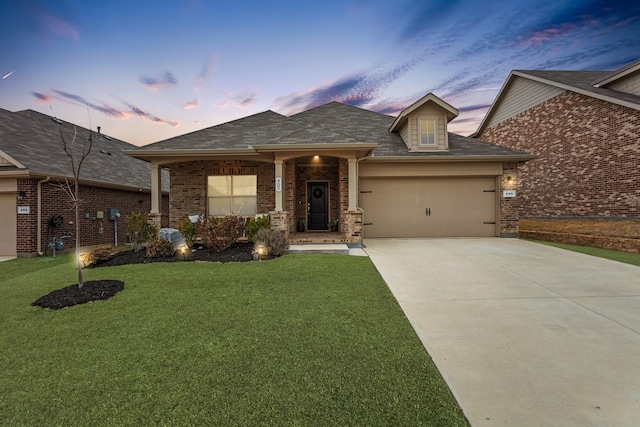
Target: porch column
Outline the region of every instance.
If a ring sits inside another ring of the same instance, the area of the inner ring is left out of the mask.
[[[354,158],[349,158],[348,161],[348,211],[357,211],[357,179],[358,181],[357,172],[357,160]]]
[[[151,214],[160,214],[161,212],[162,183],[162,169],[157,162],[152,161],[151,166]]]
[[[275,211],[283,211],[283,191],[284,187],[283,172],[283,160],[277,159],[275,161]]]

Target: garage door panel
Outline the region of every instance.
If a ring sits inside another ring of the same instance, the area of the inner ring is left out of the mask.
[[[16,234],[17,233],[16,220],[17,210],[15,193],[5,194],[7,193],[0,193],[0,236],[3,236],[0,240],[0,256],[16,256]]]
[[[365,237],[454,237],[495,236],[496,207],[495,178],[364,178],[361,182],[360,206],[364,209]]]

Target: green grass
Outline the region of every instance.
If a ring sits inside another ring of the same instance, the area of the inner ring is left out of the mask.
[[[113,298],[53,312],[30,306],[38,297],[77,281],[72,256],[0,262],[0,417],[3,425],[348,425],[438,425],[468,425],[440,375],[406,319],[403,312],[368,258],[324,255],[289,255],[273,261],[237,264],[175,263],[111,267],[84,271],[85,280],[112,279],[125,281],[125,290]]]
[[[577,252],[621,262],[638,266],[640,266],[640,254],[631,253],[611,250],[589,247],[573,245],[551,242],[526,239],[533,242]]]

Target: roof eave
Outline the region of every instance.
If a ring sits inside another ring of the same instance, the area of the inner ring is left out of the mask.
[[[495,155],[457,156],[452,155],[448,156],[375,156],[370,157],[367,161],[380,161],[403,162],[476,162],[487,162],[491,161],[496,162],[525,162],[537,158],[537,156],[531,155]]]
[[[378,148],[378,143],[353,143],[349,144],[329,143],[324,143],[322,144],[289,144],[267,145],[256,145],[252,147],[258,152],[270,152],[293,151],[316,151],[320,150],[324,151],[329,150],[334,151],[338,150],[342,151],[363,150],[363,149],[368,150]]]

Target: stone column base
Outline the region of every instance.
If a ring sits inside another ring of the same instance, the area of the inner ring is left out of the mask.
[[[269,211],[271,226],[272,230],[279,230],[283,231],[288,239],[289,237],[290,224],[289,212],[285,211]]]
[[[340,227],[346,241],[352,243],[362,243],[362,211],[343,211],[342,214]]]

